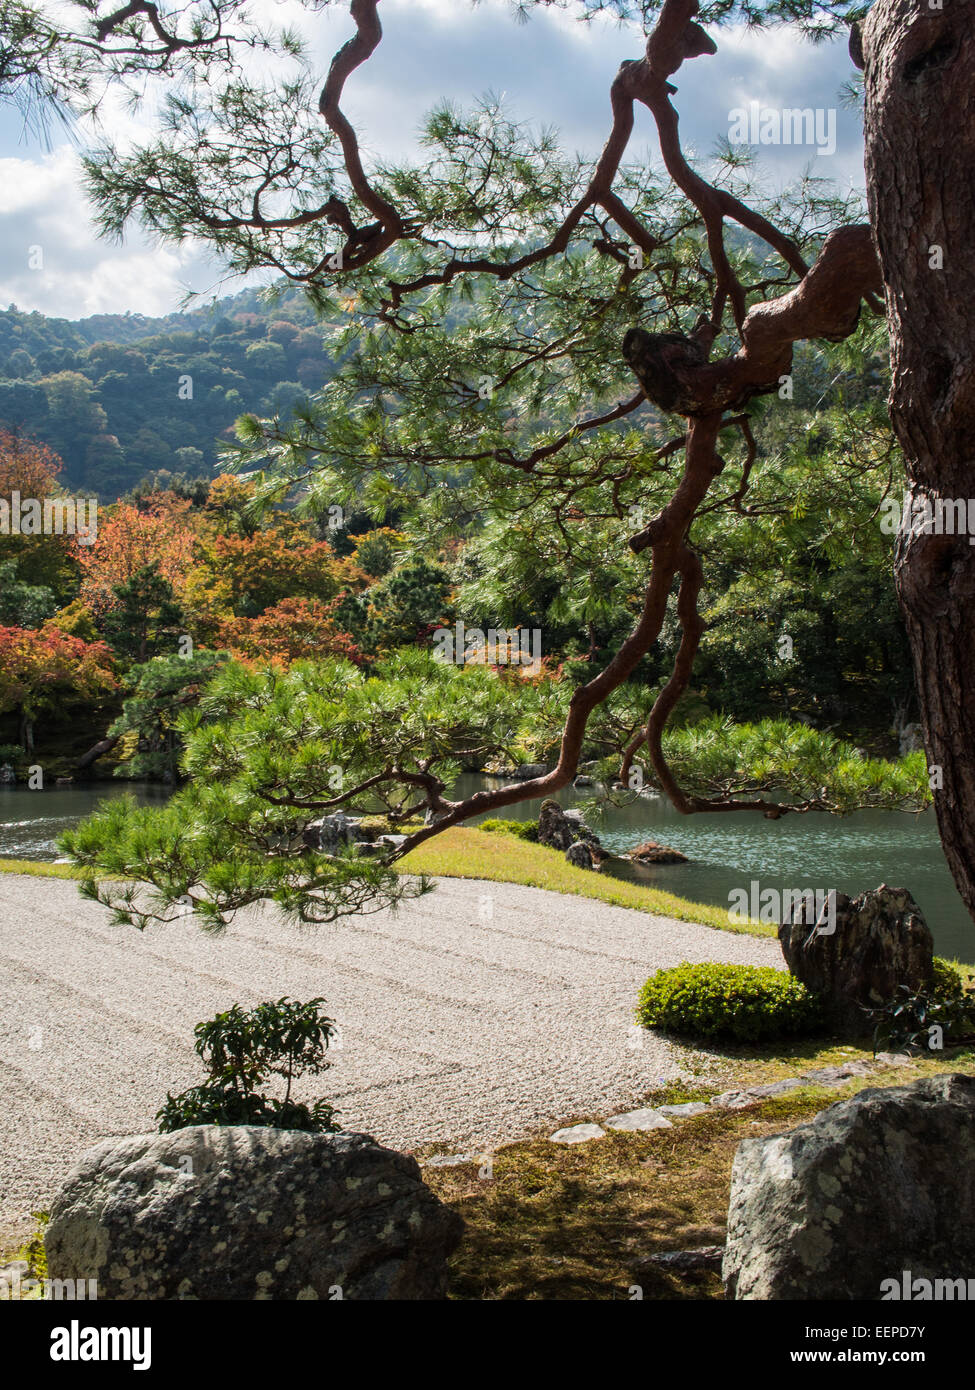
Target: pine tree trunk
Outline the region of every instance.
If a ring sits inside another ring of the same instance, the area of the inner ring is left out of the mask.
[[[891,417],[906,458],[914,521],[902,524],[896,546],[895,577],[912,652],[929,767],[943,776],[943,788],[934,790],[938,822],[947,861],[964,901],[975,918],[975,548],[968,535],[925,533],[919,510],[925,500],[975,498],[975,98],[975,0],[943,0],[943,10],[929,0],[879,0],[862,25],[866,96],[866,166],[870,211],[884,274],[892,354]]]

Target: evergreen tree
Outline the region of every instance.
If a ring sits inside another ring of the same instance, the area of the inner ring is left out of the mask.
[[[102,616],[101,627],[106,640],[118,654],[141,664],[167,650],[172,651],[185,627],[181,608],[175,597],[172,585],[151,565],[143,565],[128,580],[113,586],[114,605]]]

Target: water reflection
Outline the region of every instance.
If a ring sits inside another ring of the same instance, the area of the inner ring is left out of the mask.
[[[13,786],[0,785],[0,858],[17,858],[37,860],[54,860],[60,856],[56,842],[61,833],[91,813],[99,803],[107,799],[130,794],[141,804],[164,802],[170,791],[162,786],[116,782],[102,782],[65,787],[55,786],[33,791],[21,784]]]

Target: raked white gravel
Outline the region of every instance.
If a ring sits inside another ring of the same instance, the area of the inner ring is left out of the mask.
[[[403,1150],[440,1140],[477,1153],[579,1116],[607,1116],[638,1103],[656,1084],[683,1074],[694,1054],[634,1028],[633,1013],[639,987],[653,970],[685,960],[783,965],[778,943],[518,885],[441,878],[435,892],[400,909],[303,930],[286,927],[275,910],[247,911],[221,937],[206,936],[191,921],[156,926],[144,933],[111,925],[102,907],[82,900],[73,882],[0,873],[0,1242],[6,1244],[32,1227],[29,1212],[48,1204],[61,1178],[88,1146],[107,1136],[150,1131],[164,1095],[202,1080],[201,1065],[192,1050],[194,1024],[237,1002],[249,1007],[265,999],[323,996],[341,1031],[332,1069],[312,1081],[306,1093],[332,1098],[343,1124]]]

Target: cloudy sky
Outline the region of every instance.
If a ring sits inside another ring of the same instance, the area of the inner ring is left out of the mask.
[[[348,83],[343,106],[356,125],[364,147],[390,156],[410,153],[422,114],[443,97],[463,103],[488,91],[504,94],[512,114],[559,128],[565,148],[597,153],[608,129],[608,87],[622,59],[642,56],[640,34],[607,21],[584,26],[564,15],[540,12],[526,24],[517,23],[502,0],[484,0],[474,9],[462,0],[383,0],[384,40],[376,54]],[[57,126],[49,129],[48,147],[22,129],[21,117],[11,108],[0,108],[0,303],[73,319],[96,313],[129,311],[153,315],[177,309],[188,290],[206,297],[236,289],[198,246],[154,247],[133,226],[121,247],[97,239],[78,174],[78,153],[94,133],[79,128],[71,141]],[[749,34],[731,29],[717,32],[718,56],[691,61],[679,72],[677,103],[686,147],[706,157],[718,135],[729,134],[729,112],[757,101],[766,108],[807,107],[836,111],[837,149],[830,157],[807,147],[765,145],[759,153],[770,184],[782,184],[809,165],[844,188],[862,184],[862,141],[858,115],[841,106],[837,92],[852,73],[845,42],[813,46],[782,29]],[[298,13],[323,73],[334,50],[354,31],[344,5],[314,14],[275,0],[262,0],[274,18]],[[630,153],[655,152],[654,130],[648,113],[640,110]],[[30,247],[43,249],[43,267],[30,268]],[[131,117],[120,115],[107,123],[132,133]]]

